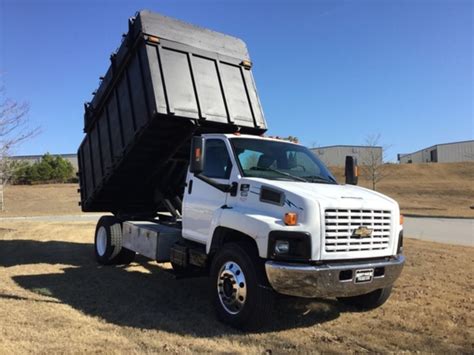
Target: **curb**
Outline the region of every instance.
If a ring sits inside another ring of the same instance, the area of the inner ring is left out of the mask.
[[[438,218],[449,219],[459,219],[474,220],[474,217],[455,216],[431,216],[415,214],[406,214],[402,213],[402,214],[404,217],[413,218],[429,218],[434,219]]]
[[[84,214],[82,215],[53,215],[31,216],[20,216],[4,217],[0,217],[0,221],[38,221],[49,220],[52,222],[60,221],[79,220],[94,220],[100,218],[103,214],[90,214],[86,215]]]

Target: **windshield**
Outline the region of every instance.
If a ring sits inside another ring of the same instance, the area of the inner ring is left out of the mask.
[[[336,180],[320,160],[306,148],[298,145],[282,142],[258,139],[244,138],[230,138],[232,146],[243,176],[248,177],[255,177],[276,180],[289,180],[307,182],[328,183],[335,184]]]

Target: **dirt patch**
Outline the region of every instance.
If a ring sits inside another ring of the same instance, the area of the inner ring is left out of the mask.
[[[13,232],[14,230],[15,229],[4,228],[0,228],[0,238],[7,235],[9,233]]]
[[[472,295],[473,276],[471,272],[474,256],[472,248],[455,246],[410,240],[406,240],[407,265],[388,303],[381,308],[368,312],[357,312],[353,309],[342,306],[333,299],[305,301],[281,297],[275,310],[275,323],[260,333],[243,334],[216,321],[209,303],[210,296],[206,278],[176,279],[169,272],[169,266],[147,261],[141,258],[128,267],[99,267],[93,259],[93,247],[91,243],[94,227],[93,222],[57,223],[22,222],[2,222],[2,227],[14,230],[0,239],[0,353],[53,352],[228,352],[252,353],[273,352],[340,352],[357,351],[384,352],[412,351],[433,352],[461,352],[472,353],[474,349],[474,309]]]

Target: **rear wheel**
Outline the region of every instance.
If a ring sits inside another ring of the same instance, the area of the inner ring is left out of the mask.
[[[366,310],[374,309],[381,306],[387,301],[391,294],[392,286],[385,288],[376,290],[367,294],[349,297],[341,297],[337,300],[347,305]]]
[[[272,290],[261,285],[265,282],[261,279],[263,270],[263,263],[250,245],[243,243],[230,243],[223,246],[214,258],[211,268],[211,286],[213,293],[213,302],[218,319],[236,328],[248,330],[254,330],[258,329],[269,322],[273,310],[274,298],[274,294]]]
[[[118,264],[129,264],[134,260],[135,256],[135,252],[134,252],[122,247],[122,229],[121,222],[113,216],[102,216],[97,224],[95,235],[95,255],[98,262],[103,265]]]

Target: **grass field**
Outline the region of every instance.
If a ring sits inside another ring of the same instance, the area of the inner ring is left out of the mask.
[[[387,167],[388,176],[381,181],[377,190],[395,199],[399,202],[403,213],[417,214],[432,216],[449,216],[474,217],[474,210],[469,207],[474,204],[474,163],[439,163],[437,164],[414,164],[392,165]],[[23,186],[8,186],[5,191],[6,212],[0,212],[0,216],[57,215],[62,214],[76,214],[81,213],[78,203],[79,197],[76,184],[51,185]],[[342,168],[332,168],[340,183],[344,181]],[[359,185],[369,187],[370,183],[362,178]]]
[[[8,185],[4,190],[5,211],[0,212],[0,217],[19,216],[50,215],[81,214],[81,210],[78,204],[79,200],[79,195],[76,190],[80,187],[76,184],[49,184],[45,185]]]
[[[291,351],[302,352],[381,352],[416,351],[441,353],[452,352],[472,353],[474,349],[474,312],[472,288],[473,249],[411,240],[406,241],[407,264],[388,303],[381,308],[363,314],[342,306],[332,299],[306,301],[281,297],[275,310],[275,322],[261,333],[243,334],[216,321],[209,302],[210,292],[205,278],[175,279],[166,266],[140,259],[128,267],[99,267],[93,258],[92,236],[94,231],[94,222],[48,223],[19,221],[11,222],[3,221],[0,230],[0,354],[42,352],[40,353],[117,352],[125,353],[150,352],[190,353],[195,352],[283,353]]]
[[[474,217],[474,209],[469,208],[474,204],[474,163],[426,163],[424,164],[398,164],[388,165],[386,169],[387,176],[375,187],[378,191],[395,199],[400,205],[403,214],[415,214],[429,216],[441,216]],[[343,168],[331,168],[340,182],[344,181]],[[371,182],[361,177],[359,181],[361,186],[371,188]]]

